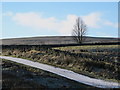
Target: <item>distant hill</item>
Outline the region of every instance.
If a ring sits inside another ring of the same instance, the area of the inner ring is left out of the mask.
[[[2,45],[46,45],[61,44],[75,44],[76,43],[72,38],[71,36],[48,36],[46,37],[35,37],[21,38],[14,38],[6,39],[2,39]],[[118,42],[118,38],[112,38],[98,37],[85,37],[86,39],[87,40],[83,43],[106,43],[109,42],[107,43],[112,42]]]

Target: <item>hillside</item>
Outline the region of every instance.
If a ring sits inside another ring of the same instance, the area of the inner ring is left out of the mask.
[[[21,38],[14,38],[6,39],[2,39],[2,44],[5,45],[46,45],[53,44],[51,45],[56,44],[75,44],[76,43],[72,38],[71,36],[49,36],[45,37],[35,37]],[[101,37],[103,38],[99,37],[86,37],[86,41],[83,43],[101,43],[102,41],[102,43],[106,42],[104,43],[109,42],[118,42],[118,39],[116,38],[109,38]]]

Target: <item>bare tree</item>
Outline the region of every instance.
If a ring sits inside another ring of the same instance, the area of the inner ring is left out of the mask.
[[[86,30],[86,25],[80,17],[79,16],[76,20],[76,22],[73,28],[73,30],[72,34],[73,38],[76,42],[80,44],[83,43],[84,39],[85,40],[84,36],[86,35],[87,28]]]

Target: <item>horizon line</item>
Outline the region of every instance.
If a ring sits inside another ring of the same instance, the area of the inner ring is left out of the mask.
[[[0,38],[1,39],[15,39],[19,38],[17,39],[22,38],[29,38],[42,37],[73,37],[71,36],[67,35],[69,36],[65,35],[67,36],[63,35],[54,35],[50,36],[52,35],[48,36],[47,35],[45,36],[29,36],[17,37],[10,37]],[[84,37],[89,37],[102,38],[120,38],[117,36],[92,36],[88,35]]]

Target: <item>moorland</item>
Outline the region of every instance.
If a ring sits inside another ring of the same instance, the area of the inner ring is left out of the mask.
[[[88,40],[83,44],[79,45],[74,42],[70,39],[68,41],[65,39],[59,39],[64,37],[59,37],[53,40],[54,42],[49,43],[52,39],[45,37],[47,38],[45,41],[45,38],[43,39],[44,43],[43,42],[40,44],[42,38],[40,38],[34,37],[36,38],[32,38],[20,39],[22,38],[16,39],[7,39],[3,40],[2,50],[1,55],[8,56],[16,57],[20,58],[24,58],[36,62],[42,63],[66,69],[71,70],[78,73],[91,77],[106,80],[111,81],[120,82],[120,74],[119,76],[120,70],[120,62],[118,59],[120,54],[118,53],[120,52],[119,45],[120,47],[118,39],[114,38],[93,38],[93,37],[85,39]],[[44,85],[42,85],[40,86],[44,88]],[[36,40],[34,39],[37,38]],[[58,42],[57,40],[58,38]],[[16,41],[17,39],[17,43]],[[34,40],[34,44],[33,42]]]

